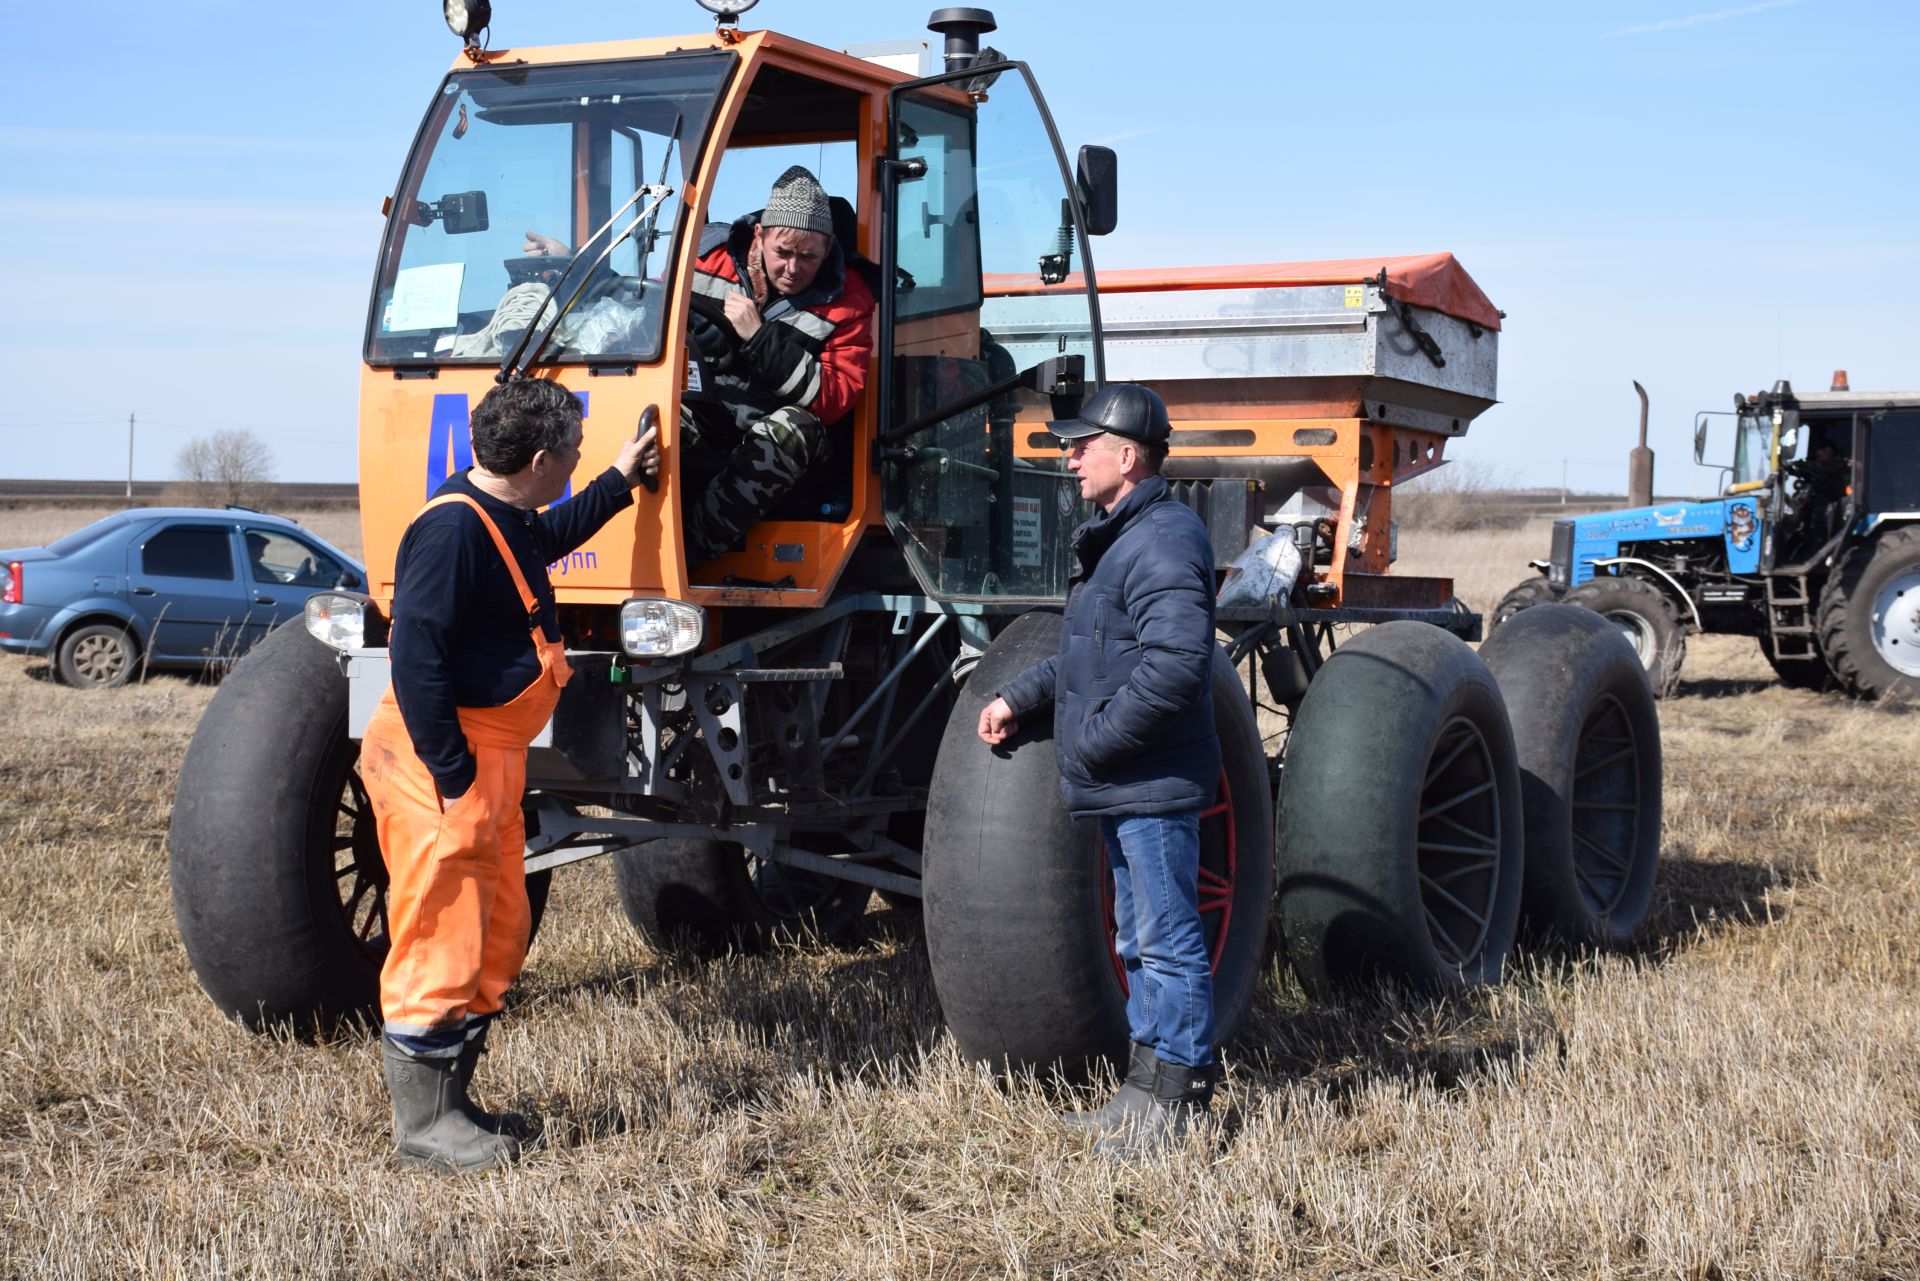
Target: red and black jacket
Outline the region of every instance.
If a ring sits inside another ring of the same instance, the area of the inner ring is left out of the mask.
[[[853,271],[837,237],[813,282],[797,296],[775,296],[762,312],[763,325],[726,368],[714,374],[715,390],[743,424],[778,408],[792,406],[806,409],[825,425],[846,417],[866,385],[874,344],[874,294],[858,270]],[[753,301],[745,267],[758,215],[749,215],[731,224],[709,224],[703,231],[694,285],[696,291],[718,303],[735,291]]]

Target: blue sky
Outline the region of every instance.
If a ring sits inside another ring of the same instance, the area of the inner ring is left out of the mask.
[[[1097,245],[1097,264],[1117,268],[1453,251],[1508,316],[1496,405],[1453,452],[1510,483],[1622,491],[1638,412],[1631,379],[1647,385],[1662,493],[1714,486],[1690,461],[1692,415],[1781,378],[1816,389],[1844,367],[1856,388],[1920,387],[1920,114],[1906,61],[1920,44],[1920,5],[1883,0],[1649,0],[1597,5],[1374,3],[1208,5],[999,0],[994,45],[1033,64],[1068,145],[1105,140],[1121,154],[1121,230]],[[0,236],[16,264],[0,320],[10,391],[0,402],[5,477],[117,478],[126,475],[127,414],[136,413],[135,477],[169,479],[180,447],[212,429],[246,427],[271,444],[282,480],[354,479],[358,351],[384,196],[455,46],[431,0],[274,5],[254,0],[9,5],[9,72],[0,82]],[[701,31],[711,21],[689,0],[495,0],[494,47]],[[763,0],[744,25],[767,25],[830,46],[923,36],[929,1]]]

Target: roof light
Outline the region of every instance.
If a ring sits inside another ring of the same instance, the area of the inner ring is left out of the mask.
[[[443,0],[443,10],[449,28],[469,47],[477,46],[479,33],[489,27],[491,14],[490,0]]]
[[[722,28],[737,27],[739,15],[751,9],[759,0],[696,0],[701,7],[716,15],[717,25]]]
[[[624,602],[620,611],[622,649],[627,653],[639,657],[671,657],[695,651],[704,640],[704,611],[701,607],[677,600],[658,598],[636,598]]]
[[[1850,390],[1847,371],[1843,369],[1834,370],[1830,391],[1835,392],[1845,392]]]

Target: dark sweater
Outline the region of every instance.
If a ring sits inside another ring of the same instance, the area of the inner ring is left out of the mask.
[[[476,769],[455,709],[502,706],[517,697],[541,673],[528,619],[508,569],[480,518],[464,504],[447,504],[418,516],[404,535],[397,555],[390,648],[394,695],[416,753],[431,772],[443,797],[459,797],[472,784]],[[448,479],[434,495],[461,494],[476,500],[499,528],[537,600],[543,633],[549,640],[560,641],[557,609],[546,567],[576,549],[633,500],[625,478],[611,466],[571,498],[541,513],[517,508],[477,489],[464,471]]]

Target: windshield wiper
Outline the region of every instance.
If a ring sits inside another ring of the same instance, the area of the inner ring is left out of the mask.
[[[549,292],[549,301],[559,296],[560,289],[574,276],[594,242],[606,233],[621,216],[644,196],[651,196],[652,200],[626,229],[612,239],[581,273],[571,296],[542,332],[539,341],[528,351],[528,344],[534,333],[534,325],[530,325],[502,364],[495,381],[502,382],[525,374],[534,367],[558,326],[582,295],[597,268],[676,192],[673,188],[657,184],[642,184],[629,198],[581,247]],[[525,366],[519,365],[522,352],[527,352]]]

